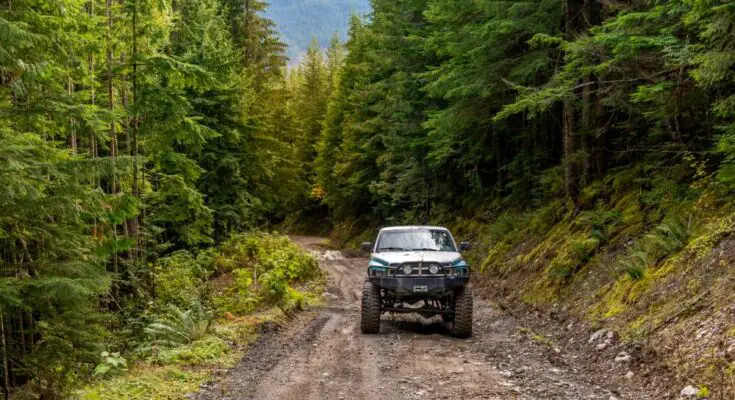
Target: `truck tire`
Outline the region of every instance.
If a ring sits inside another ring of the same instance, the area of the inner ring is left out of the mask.
[[[452,332],[455,337],[462,338],[469,338],[472,334],[473,312],[473,298],[472,293],[469,287],[461,287],[455,290],[455,311]]]
[[[381,304],[380,293],[380,288],[375,285],[372,282],[366,281],[363,288],[362,299],[361,322],[361,332],[365,334],[375,334],[380,332],[380,308]]]

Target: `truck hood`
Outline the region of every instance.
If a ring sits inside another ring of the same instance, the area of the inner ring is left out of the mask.
[[[385,262],[389,264],[409,262],[429,262],[450,263],[462,258],[461,254],[457,252],[425,251],[407,251],[399,252],[396,251],[392,252],[386,252],[372,253],[371,259],[376,259]]]

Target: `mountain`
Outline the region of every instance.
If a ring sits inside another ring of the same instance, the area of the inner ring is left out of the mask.
[[[266,12],[266,16],[272,19],[277,24],[277,28],[280,32],[283,40],[289,47],[287,54],[293,64],[297,63],[300,56],[306,49],[314,36],[324,48],[336,31],[345,40],[349,27],[349,18],[352,13],[367,14],[371,9],[369,0],[272,0]]]

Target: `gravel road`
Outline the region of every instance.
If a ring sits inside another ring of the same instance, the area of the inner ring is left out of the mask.
[[[474,334],[472,338],[464,340],[451,337],[447,326],[438,318],[427,320],[411,315],[384,315],[380,335],[361,335],[359,328],[359,301],[367,263],[365,258],[347,258],[342,252],[321,250],[318,238],[294,237],[295,242],[318,253],[321,265],[329,274],[328,291],[323,295],[328,299],[327,306],[298,316],[285,328],[266,334],[252,346],[245,358],[219,382],[209,386],[193,397],[200,399],[253,399],[264,400],[287,399],[357,399],[602,399],[606,400],[627,398],[608,388],[605,383],[587,376],[582,368],[575,366],[575,359],[557,348],[549,341],[519,326],[513,318],[493,308],[486,302],[476,298]]]

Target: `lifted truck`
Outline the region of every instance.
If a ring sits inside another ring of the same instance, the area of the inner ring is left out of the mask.
[[[374,244],[369,242],[362,243],[362,250],[371,253],[368,269],[368,277],[363,287],[361,321],[361,333],[380,333],[380,315],[385,312],[398,313],[416,313],[428,319],[439,314],[444,321],[451,324],[453,335],[462,338],[470,337],[472,333],[473,303],[472,293],[467,285],[470,277],[470,267],[458,251],[469,249],[469,243],[461,242],[458,247],[449,231],[444,227],[421,226],[398,226],[381,229]]]

